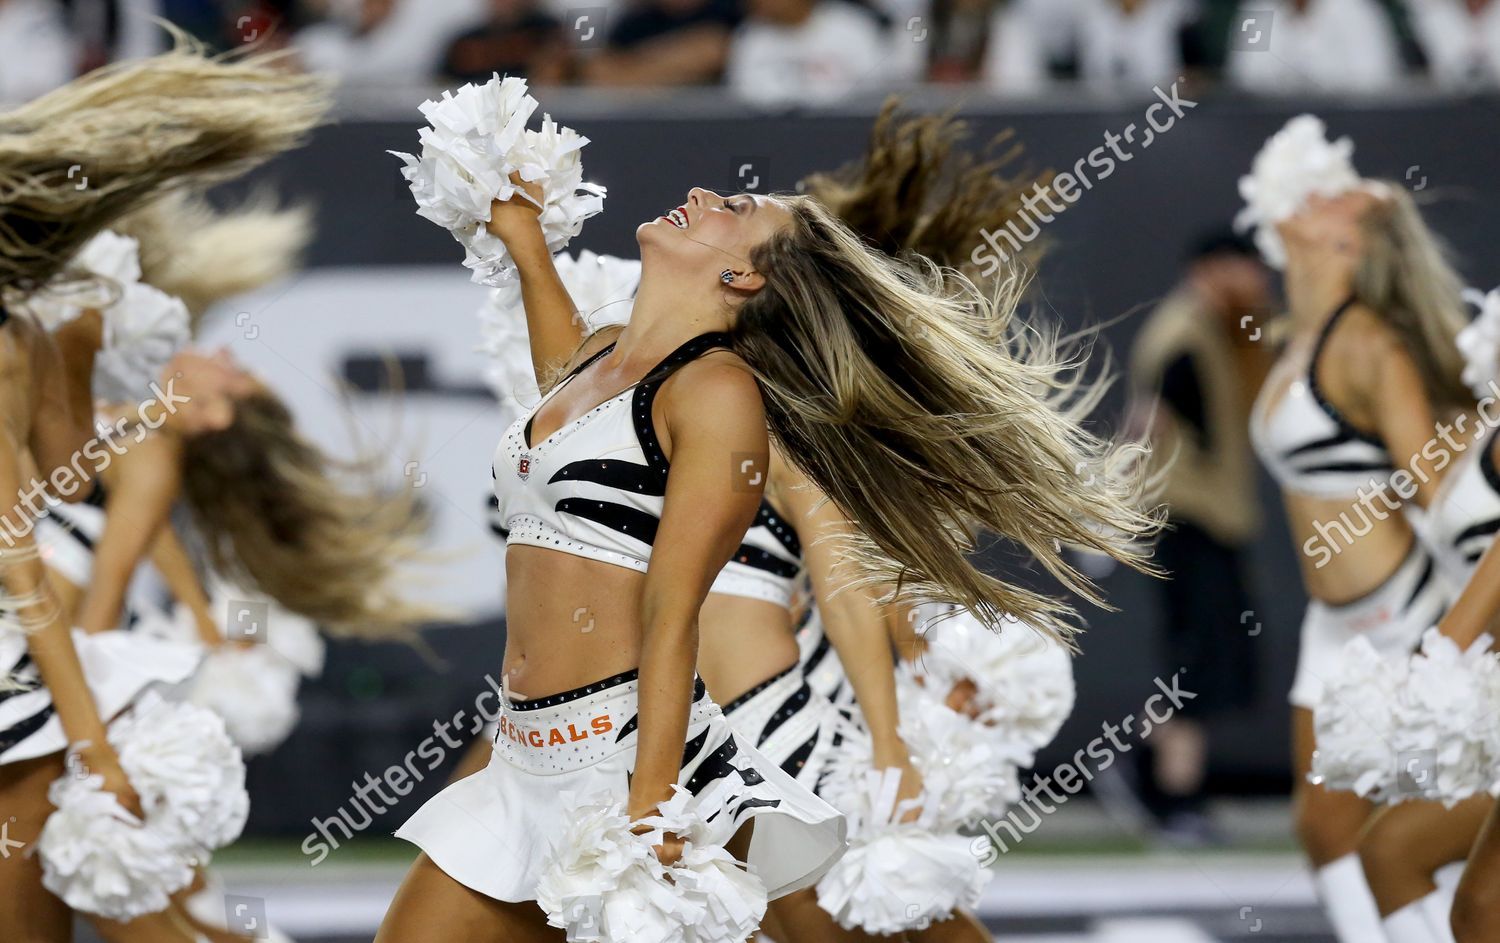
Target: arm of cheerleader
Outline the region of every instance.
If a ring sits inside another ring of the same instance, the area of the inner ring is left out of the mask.
[[[212,614],[210,599],[175,527],[168,521],[159,531],[151,549],[151,561],[174,598],[191,612],[202,643],[211,648],[223,643],[225,638]]]
[[[558,273],[541,228],[537,207],[518,196],[510,200],[493,202],[488,231],[503,241],[516,266],[521,286],[533,367],[539,386],[544,388],[552,374],[575,355],[584,336],[584,325]],[[538,184],[520,184],[530,195],[540,201],[542,191]]]
[[[714,578],[735,551],[755,517],[763,491],[768,448],[765,418],[758,390],[748,369],[712,358],[687,364],[665,382],[658,398],[664,418],[664,443],[670,450],[670,466],[663,511],[643,589],[641,605],[642,640],[639,661],[639,736],[628,809],[633,820],[650,814],[657,805],[670,797],[680,772],[693,689],[697,651],[697,616]]]
[[[874,758],[877,768],[907,768],[911,762],[908,748],[898,735],[899,717],[892,646],[882,609],[867,587],[845,585],[858,576],[850,567],[840,567],[841,536],[855,533],[855,526],[814,484],[779,460],[773,467],[778,495],[784,495],[788,512],[804,542],[806,565],[825,631],[845,670],[873,743]]]
[[[131,579],[161,530],[180,489],[181,467],[181,445],[176,436],[163,429],[143,437],[116,456],[106,473],[109,490],[104,528],[96,545],[91,579],[74,622],[85,631],[98,632],[118,627]]]
[[[1480,635],[1487,631],[1493,631],[1500,619],[1500,548],[1500,540],[1488,548],[1456,601],[1443,617],[1438,626],[1439,631],[1455,641],[1462,651],[1468,649]]]
[[[1422,508],[1429,506],[1441,478],[1441,470],[1456,457],[1446,453],[1437,434],[1437,418],[1417,365],[1393,334],[1383,332],[1371,341],[1368,356],[1360,356],[1350,369],[1358,369],[1364,387],[1361,398],[1369,405],[1370,414],[1397,470],[1397,477],[1409,480],[1409,485],[1392,482],[1401,500],[1413,500]]]
[[[90,492],[88,485],[95,467],[84,459],[86,445],[94,435],[91,387],[94,358],[102,339],[102,320],[97,311],[88,311],[59,328],[54,336],[30,324],[27,333],[32,352],[35,393],[28,446],[50,494],[66,502],[80,501]]]
[[[899,604],[885,607],[885,624],[892,644],[895,648],[898,657],[907,662],[915,663],[926,650],[926,641],[917,631],[915,618],[916,608],[909,604]]]

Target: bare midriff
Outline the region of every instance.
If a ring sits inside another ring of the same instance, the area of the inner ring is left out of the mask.
[[[1415,537],[1400,509],[1392,510],[1377,497],[1363,503],[1346,498],[1331,499],[1286,492],[1283,496],[1305,587],[1310,598],[1335,606],[1355,602],[1379,588],[1394,573],[1411,550]]]
[[[646,578],[643,572],[550,549],[528,545],[510,545],[506,555],[507,594],[506,637],[503,670],[507,690],[512,700],[533,699],[572,690],[639,666],[641,596]]]
[[[739,596],[710,594],[700,610],[698,668],[709,694],[716,703],[726,704],[752,688],[795,665],[799,659],[799,649],[795,637],[790,610],[776,603]]]

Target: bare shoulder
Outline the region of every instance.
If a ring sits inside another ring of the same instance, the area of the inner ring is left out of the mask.
[[[1337,326],[1329,338],[1328,345],[1338,357],[1367,358],[1384,357],[1404,350],[1401,338],[1395,329],[1374,310],[1360,303],[1354,303],[1343,317],[1343,323]]]
[[[751,370],[739,356],[729,351],[713,351],[679,368],[663,385],[661,392],[669,421],[693,421],[709,419],[726,432],[743,427],[755,428],[764,436],[765,418],[761,394]]]

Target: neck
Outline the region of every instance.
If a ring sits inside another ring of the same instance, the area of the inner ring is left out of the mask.
[[[1284,278],[1286,295],[1294,324],[1298,330],[1314,329],[1322,325],[1337,306],[1346,300],[1353,291],[1353,279],[1347,262],[1327,252],[1289,252]]]
[[[621,334],[616,346],[617,353],[626,359],[656,362],[688,340],[701,334],[728,330],[728,318],[716,293],[684,292],[682,285],[683,279],[660,273],[644,266],[629,322]]]

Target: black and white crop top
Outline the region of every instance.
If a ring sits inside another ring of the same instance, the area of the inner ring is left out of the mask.
[[[566,424],[538,444],[529,441],[535,414],[565,385],[615,347],[611,343],[585,360],[507,430],[497,447],[492,468],[496,504],[495,519],[509,544],[538,546],[645,572],[663,508],[669,467],[652,422],[652,405],[657,391],[673,370],[713,349],[728,346],[728,335],[718,331],[692,338],[670,354],[640,381]]]
[[[1341,305],[1328,320],[1307,356],[1285,355],[1264,383],[1251,414],[1251,437],[1256,451],[1282,489],[1319,498],[1350,498],[1373,491],[1376,483],[1388,482],[1395,469],[1383,442],[1353,427],[1332,403],[1322,395],[1317,378],[1318,360],[1335,324],[1354,302],[1352,298]]]
[[[709,593],[764,600],[790,609],[803,563],[800,540],[795,530],[767,501],[762,500],[757,516],[734,555],[715,579]]]
[[[1439,484],[1417,530],[1429,544],[1445,577],[1458,589],[1466,583],[1483,555],[1500,531],[1500,472],[1496,466],[1494,449],[1500,433],[1493,433],[1461,455]]]

